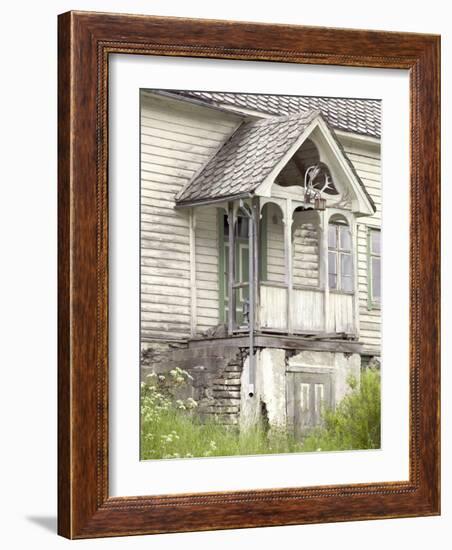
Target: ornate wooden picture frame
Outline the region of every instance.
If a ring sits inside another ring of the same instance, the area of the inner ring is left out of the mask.
[[[283,525],[433,515],[440,513],[440,361],[439,357],[440,289],[440,37],[432,35],[262,24],[81,12],[70,12],[59,16],[58,173],[59,241],[58,246],[58,290],[59,296],[58,343],[58,455],[58,532],[67,538],[79,538]],[[409,481],[205,493],[110,497],[108,485],[109,444],[108,431],[109,324],[108,319],[108,249],[109,227],[108,202],[108,107],[109,55],[114,54],[190,57],[409,70],[410,78],[410,406]]]

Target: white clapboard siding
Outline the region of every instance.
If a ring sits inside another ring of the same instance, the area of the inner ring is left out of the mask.
[[[327,324],[327,332],[334,332],[338,333],[342,332],[349,333],[353,333],[354,331],[353,296],[348,294],[334,293],[330,292],[329,297],[329,302]]]
[[[214,206],[195,208],[195,215],[196,222],[195,233],[195,254],[196,276],[196,291],[197,295],[196,306],[197,317],[196,328],[197,332],[202,332],[219,324],[219,260],[217,210]]]
[[[360,145],[356,142],[352,142],[343,137],[342,142],[346,153],[353,164],[357,172],[364,184],[369,194],[375,203],[377,210],[374,215],[365,219],[371,224],[380,224],[381,220],[381,194],[382,190],[381,179],[381,164],[380,147],[375,144],[364,144]]]
[[[367,242],[368,226],[364,224],[358,224],[358,280],[359,302],[360,328],[360,339],[364,344],[365,350],[372,351],[379,348],[381,344],[381,315],[379,309],[369,309],[368,294],[368,269]]]
[[[284,225],[282,221],[282,213],[278,206],[271,204],[265,205],[267,220],[267,266],[267,281],[275,283],[284,283],[286,270],[285,266],[284,249]]]
[[[261,285],[260,290],[260,321],[262,329],[279,330],[287,330],[287,288],[273,287],[266,285]]]
[[[294,289],[292,294],[293,300],[291,305],[292,325],[293,332],[320,331],[324,330],[324,295],[323,291],[308,290],[302,289]]]
[[[162,338],[181,339],[190,335],[192,301],[191,297],[190,270],[189,213],[186,209],[175,210],[175,196],[205,164],[238,126],[240,119],[235,115],[146,92],[142,94],[141,103],[141,321],[141,330],[143,339]],[[196,249],[196,276],[199,281],[197,295],[199,328],[207,328],[218,323],[218,258],[215,254],[217,245],[215,212],[204,208],[198,223],[206,223],[206,228],[197,227],[196,233],[199,238],[199,245]]]
[[[382,190],[380,147],[375,144],[366,144],[345,138],[341,138],[346,153],[353,164],[376,206],[377,212],[372,216],[359,219],[357,237],[357,255],[359,306],[360,340],[364,345],[364,353],[379,353],[381,344],[381,313],[379,309],[369,309],[368,296],[368,252],[367,239],[368,227],[380,228],[381,224],[381,206]]]

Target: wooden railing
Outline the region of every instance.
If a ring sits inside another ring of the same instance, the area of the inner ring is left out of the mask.
[[[354,311],[354,294],[335,293],[331,291],[328,295],[328,303],[326,308],[324,290],[315,288],[293,288],[291,294],[292,298],[288,309],[288,290],[286,286],[267,282],[260,285],[259,329],[278,332],[287,332],[288,328],[287,318],[288,312],[291,316],[291,332],[295,334],[312,333],[337,333],[356,334],[356,329]]]

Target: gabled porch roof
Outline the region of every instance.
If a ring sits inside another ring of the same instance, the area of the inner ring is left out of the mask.
[[[368,205],[370,211],[375,211],[375,206],[365,187],[334,133],[318,109],[297,114],[245,121],[241,125],[203,168],[182,190],[176,198],[176,205],[180,207],[250,197],[279,170],[305,139],[307,139],[312,130],[320,124],[331,139],[337,154],[341,156],[355,185],[360,191]]]

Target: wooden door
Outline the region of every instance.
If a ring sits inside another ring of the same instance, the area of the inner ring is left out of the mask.
[[[287,383],[287,406],[288,424],[297,438],[303,438],[314,428],[321,425],[322,421],[322,414],[326,407],[332,407],[332,378],[330,373],[293,372],[289,372]]]

